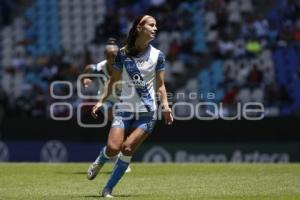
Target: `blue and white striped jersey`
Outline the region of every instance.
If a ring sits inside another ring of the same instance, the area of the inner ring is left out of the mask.
[[[156,73],[160,71],[165,70],[165,58],[163,53],[159,50],[155,48],[150,44],[143,54],[138,57],[130,57],[125,54],[124,48],[120,49],[116,58],[116,61],[114,66],[116,70],[122,71],[122,87],[120,99],[120,105],[117,105],[121,111],[132,112],[148,112],[157,110],[156,97]]]

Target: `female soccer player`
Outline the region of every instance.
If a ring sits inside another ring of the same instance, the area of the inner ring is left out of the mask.
[[[109,38],[106,45],[104,55],[105,53],[105,60],[102,61],[96,64],[87,65],[84,70],[82,74],[101,74],[102,76],[99,80],[102,84],[99,84],[98,94],[100,94],[104,91],[104,87],[106,84],[106,82],[109,78],[111,76],[112,66],[114,63],[115,58],[119,49],[119,48],[116,43],[116,39],[114,38]],[[115,95],[110,95],[104,103],[106,108],[106,109],[101,108],[101,110],[104,115],[104,117],[108,117],[108,121],[112,121],[112,107],[117,101],[118,103],[118,99]],[[98,172],[97,169],[99,168],[92,166],[98,164],[98,157],[94,162],[89,168],[87,172],[87,179],[92,180],[97,176]],[[86,77],[82,80],[83,87],[87,88],[92,84],[92,80],[90,78]],[[129,165],[126,171],[127,172],[131,172],[131,169]],[[97,171],[92,171],[92,170],[96,170]]]
[[[166,124],[172,124],[173,119],[167,98],[167,94],[164,82],[164,56],[162,52],[149,44],[155,37],[157,29],[156,20],[151,16],[145,15],[137,18],[134,22],[130,30],[125,47],[119,50],[117,57],[116,57],[111,76],[105,93],[101,95],[99,100],[92,110],[92,116],[97,117],[97,112],[107,98],[112,92],[115,83],[122,81],[122,87],[120,101],[117,105],[110,131],[108,137],[108,141],[106,146],[100,154],[99,159],[99,169],[103,166],[106,161],[115,156],[121,151],[121,155],[116,162],[112,173],[102,192],[102,197],[112,197],[112,191],[123,175],[131,160],[132,156],[142,142],[146,139],[153,129],[155,121],[157,108],[155,91],[157,92],[162,105],[163,113]]]

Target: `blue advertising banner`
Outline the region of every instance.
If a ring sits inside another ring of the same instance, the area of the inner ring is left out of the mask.
[[[133,161],[138,162],[207,162],[211,163],[226,162],[269,163],[277,163],[300,162],[300,142],[280,143],[253,142],[251,143],[182,143],[156,143],[154,144],[145,142],[140,148],[133,157]],[[94,161],[104,144],[96,143],[72,142],[56,140],[49,140],[47,141],[0,141],[0,162],[90,162]]]
[[[0,161],[26,162],[81,162],[89,162],[95,159],[103,146],[99,144],[93,143],[82,143],[64,142],[57,140],[51,140],[47,141],[9,141],[5,142],[0,140]]]

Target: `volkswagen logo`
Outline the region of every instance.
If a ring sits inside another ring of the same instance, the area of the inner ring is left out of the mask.
[[[68,159],[68,155],[67,150],[65,146],[62,142],[55,140],[50,140],[52,141],[48,141],[42,148],[40,157],[42,162],[66,162]]]

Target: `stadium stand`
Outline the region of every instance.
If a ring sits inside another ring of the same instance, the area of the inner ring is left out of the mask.
[[[196,92],[199,99],[179,98],[172,99],[173,103],[183,101],[195,103],[209,100],[206,93],[214,93],[216,97],[210,101],[224,104],[223,112],[231,115],[236,112],[234,105],[239,102],[244,103],[252,101],[260,102],[264,104],[267,116],[289,116],[299,114],[300,106],[300,36],[300,2],[296,0],[269,0],[265,1],[251,0],[171,1],[162,0],[142,1],[129,0],[125,1],[85,0],[37,0],[23,5],[25,9],[18,9],[20,14],[16,15],[11,14],[19,1],[1,1],[1,31],[0,59],[1,81],[1,94],[7,98],[4,106],[7,115],[17,115],[26,117],[43,116],[49,117],[49,108],[52,103],[57,101],[50,96],[49,89],[51,82],[58,80],[66,80],[71,82],[74,87],[73,96],[66,100],[73,104],[74,110],[82,100],[77,97],[76,82],[78,76],[86,64],[99,62],[104,57],[103,50],[106,39],[111,36],[117,37],[121,46],[124,42],[126,33],[134,16],[146,12],[156,17],[159,23],[159,32],[153,44],[166,53],[167,61],[166,79],[168,90],[174,94],[181,92],[185,94]],[[57,108],[58,115],[66,115],[68,111],[64,108]],[[59,89],[60,95],[70,92],[62,85]],[[177,111],[179,115],[187,115],[186,109],[182,108]]]

